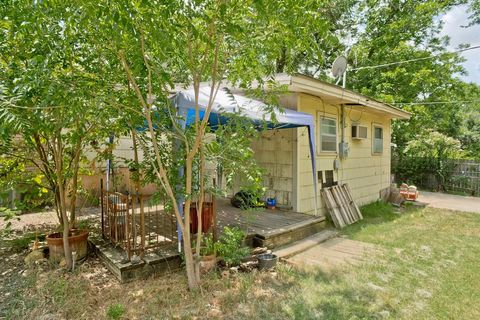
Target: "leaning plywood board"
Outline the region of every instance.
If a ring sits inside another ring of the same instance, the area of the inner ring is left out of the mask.
[[[333,222],[336,227],[341,228],[345,226],[353,223],[363,218],[359,209],[352,197],[349,190],[348,185],[344,184],[339,186],[334,186],[327,188],[322,189],[322,195]]]

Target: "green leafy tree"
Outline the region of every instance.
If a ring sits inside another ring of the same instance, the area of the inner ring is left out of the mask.
[[[92,142],[100,140],[104,135],[110,118],[101,99],[109,95],[101,92],[106,88],[101,76],[105,62],[101,61],[89,43],[89,33],[82,26],[83,15],[77,10],[75,3],[63,4],[48,1],[36,2],[21,0],[3,2],[0,6],[0,14],[3,20],[0,26],[0,94],[1,98],[0,121],[2,144],[2,153],[19,160],[41,172],[45,178],[47,186],[55,196],[56,210],[63,228],[63,239],[67,269],[72,266],[72,257],[68,242],[69,229],[74,225],[79,172],[84,151]],[[67,196],[70,195],[70,207],[67,206]]]
[[[399,170],[398,175],[404,175],[404,180],[414,179],[416,183],[422,183],[431,173],[435,176],[437,183],[437,190],[444,191],[446,183],[450,177],[454,166],[453,158],[455,159],[462,153],[460,141],[435,131],[427,131],[426,133],[420,134],[413,140],[408,143],[404,152],[407,157],[399,160],[401,164]]]
[[[93,6],[83,6],[97,27],[96,43],[97,51],[109,62],[110,72],[103,76],[110,82],[118,85],[119,93],[129,98],[122,101],[114,100],[118,109],[141,115],[145,119],[148,129],[140,139],[151,168],[147,169],[168,198],[184,238],[184,251],[189,288],[198,288],[200,281],[199,260],[192,255],[189,214],[181,216],[177,198],[185,198],[184,212],[189,213],[192,203],[196,202],[197,213],[201,213],[207,187],[206,181],[205,164],[208,158],[227,159],[230,155],[220,152],[214,154],[218,148],[215,143],[207,143],[208,120],[216,94],[225,81],[247,89],[254,80],[263,85],[264,77],[273,74],[277,69],[277,58],[284,53],[284,70],[293,70],[292,52],[305,52],[309,54],[323,54],[316,44],[327,33],[328,25],[317,5],[321,1],[220,1],[210,0],[193,2],[177,1],[153,1],[148,3],[141,1],[99,1]],[[194,123],[186,128],[181,127],[182,116],[178,116],[168,99],[175,82],[195,88],[195,100],[193,104],[195,111]],[[211,89],[207,96],[209,101],[202,117],[198,104],[200,84],[207,81]],[[196,252],[200,252],[201,228],[200,224],[196,242]],[[252,128],[243,128],[238,137],[248,136]],[[237,153],[232,153],[239,163],[247,160]],[[178,170],[183,168],[185,173],[181,180],[178,176]],[[223,139],[237,140],[223,135]],[[136,101],[127,100],[134,97]]]

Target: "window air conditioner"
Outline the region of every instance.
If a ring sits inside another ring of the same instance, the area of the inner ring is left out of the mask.
[[[352,125],[352,139],[367,139],[367,128],[366,126],[358,125]]]

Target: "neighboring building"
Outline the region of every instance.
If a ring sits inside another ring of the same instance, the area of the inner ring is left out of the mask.
[[[276,79],[280,84],[288,86],[289,93],[280,99],[282,107],[312,114],[315,119],[315,131],[318,190],[334,183],[348,183],[354,200],[361,205],[377,200],[381,190],[390,186],[391,168],[391,124],[393,119],[409,119],[410,113],[346,89],[307,76],[299,75],[290,76],[281,74]],[[263,133],[262,138],[252,143],[258,163],[267,170],[265,185],[268,189],[266,197],[276,197],[278,203],[299,212],[314,214],[315,202],[307,128],[300,128],[273,130]],[[319,214],[326,215],[323,200],[318,191]],[[339,149],[343,140],[347,155],[343,156]]]

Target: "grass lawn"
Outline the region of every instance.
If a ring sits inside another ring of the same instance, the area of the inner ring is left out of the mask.
[[[376,244],[381,248],[379,255],[369,257],[359,266],[350,266],[326,274],[320,270],[300,271],[281,264],[274,273],[267,272],[231,275],[227,278],[215,273],[206,275],[202,292],[189,292],[186,288],[186,280],[182,273],[119,285],[93,257],[71,275],[57,270],[34,270],[20,276],[15,270],[0,282],[3,288],[10,288],[7,297],[0,298],[0,315],[7,318],[50,319],[152,319],[175,318],[179,319],[206,318],[244,319],[249,318],[276,319],[383,319],[480,319],[480,215],[433,209],[410,210],[398,215],[388,205],[376,203],[362,208],[365,220],[342,231],[345,237]],[[3,256],[12,255],[23,242],[3,244]],[[0,273],[13,262],[2,262]],[[13,287],[9,281],[16,281]]]

